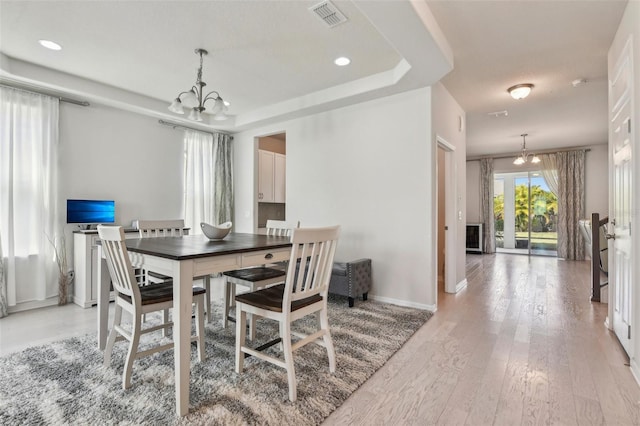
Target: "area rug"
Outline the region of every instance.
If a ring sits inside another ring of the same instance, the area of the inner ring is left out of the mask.
[[[190,413],[180,419],[175,414],[175,391],[173,350],[143,358],[134,362],[131,388],[125,391],[120,387],[127,342],[116,343],[110,367],[102,367],[102,352],[97,349],[95,333],[27,349],[0,359],[0,424],[207,424],[310,425],[319,424],[391,357],[416,330],[431,316],[429,312],[371,301],[357,302],[355,308],[348,308],[346,299],[332,295],[329,302],[329,319],[336,352],[336,373],[330,375],[325,348],[311,343],[294,352],[298,398],[293,404],[288,399],[288,388],[285,370],[253,357],[246,360],[244,372],[239,375],[234,372],[235,328],[222,329],[220,325],[221,306],[215,305],[214,322],[206,327],[206,361],[198,362],[194,346],[192,352],[190,395]],[[277,326],[266,320],[259,320],[256,342],[268,340],[277,333]],[[314,322],[309,319],[296,322],[293,329],[305,332],[312,329]]]

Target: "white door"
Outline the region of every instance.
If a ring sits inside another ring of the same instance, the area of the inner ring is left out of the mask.
[[[633,130],[631,125],[633,84],[631,56],[631,45],[630,40],[617,60],[613,74],[610,78],[609,96],[610,100],[610,132],[609,144],[611,152],[612,166],[610,185],[612,191],[610,211],[610,223],[608,228],[610,258],[609,277],[611,289],[613,293],[612,319],[614,331],[628,355],[632,358],[631,323],[633,317],[632,302],[633,295],[632,276],[631,216],[632,206],[632,177],[633,173],[632,162]]]

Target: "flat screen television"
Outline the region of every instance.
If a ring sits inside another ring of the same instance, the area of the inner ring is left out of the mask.
[[[115,202],[112,200],[91,200],[69,199],[67,201],[67,223],[84,224],[96,224],[115,223]]]

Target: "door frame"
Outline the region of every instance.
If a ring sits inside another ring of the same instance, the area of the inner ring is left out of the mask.
[[[457,174],[455,158],[455,147],[440,136],[436,134],[436,180],[439,176],[437,156],[437,149],[441,148],[444,152],[444,185],[446,189],[445,194],[445,224],[448,228],[445,234],[444,284],[445,293],[457,293],[460,289],[457,288],[456,273],[456,247],[458,224],[456,216],[457,183],[456,178]],[[440,224],[438,222],[438,216],[436,213],[436,230],[440,229]],[[438,211],[437,203],[438,197],[436,184],[436,212]],[[436,256],[440,255],[436,250]],[[436,260],[436,268],[438,263]]]

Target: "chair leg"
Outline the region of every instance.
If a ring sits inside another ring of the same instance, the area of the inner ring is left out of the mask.
[[[207,318],[207,322],[210,323],[212,322],[211,299],[211,279],[210,275],[208,275],[203,278],[205,289],[205,305]]]
[[[116,303],[114,315],[113,325],[110,331],[106,344],[103,363],[105,367],[110,365],[112,352],[115,342],[117,336],[117,332],[115,326],[121,324],[122,314],[122,307]]]
[[[362,296],[362,300],[365,301],[369,300],[368,299],[368,292],[364,292]]]
[[[244,354],[241,350],[241,347],[245,344],[246,334],[246,313],[241,309],[243,305],[237,305],[236,312],[236,356],[235,369],[236,373],[240,373],[243,371],[244,359]]]
[[[232,284],[227,280],[225,283],[224,304],[223,309],[223,327],[225,330],[228,326],[228,320],[230,305],[231,290],[231,286]]]
[[[324,344],[326,348],[329,362],[329,369],[331,373],[335,373],[336,364],[335,355],[335,351],[330,333],[330,331],[326,307],[322,311],[321,309],[320,314],[321,328],[325,333],[323,337]]]
[[[281,337],[283,344],[286,369],[289,388],[289,398],[291,402],[295,402],[297,398],[297,394],[295,374],[295,369],[293,359],[290,323],[286,318],[283,318],[280,329],[281,331]]]
[[[123,389],[128,389],[131,385],[131,379],[133,363],[135,359],[140,337],[141,327],[142,315],[133,315],[132,323],[132,327],[131,338],[129,349],[126,359],[123,375]]]
[[[348,305],[350,308],[354,307],[354,298],[352,297],[348,297]]]
[[[163,309],[163,324],[165,324],[169,323],[170,319],[169,316],[169,309],[165,309],[164,311]],[[168,337],[170,334],[170,332],[169,327],[165,327],[162,332],[164,337]]]
[[[205,351],[204,332],[204,306],[206,303],[204,299],[206,295],[199,295],[196,300],[196,332],[197,338],[198,360],[201,362],[206,359]],[[210,311],[206,312],[209,313]]]

